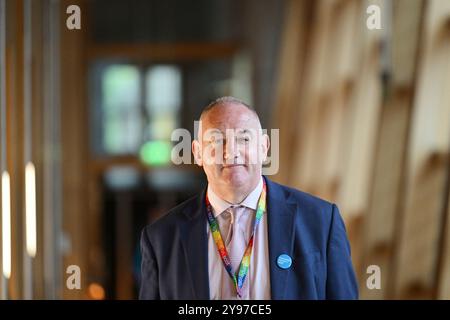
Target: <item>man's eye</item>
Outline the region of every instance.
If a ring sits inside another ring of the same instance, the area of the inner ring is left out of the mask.
[[[223,144],[223,139],[214,139],[216,140],[212,140],[211,143],[215,145],[219,145]]]
[[[239,139],[238,137],[238,142],[241,143],[246,143],[250,141],[250,138],[248,137],[240,137]]]

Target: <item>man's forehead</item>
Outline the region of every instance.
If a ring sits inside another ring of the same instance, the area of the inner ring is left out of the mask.
[[[256,128],[229,128],[225,129],[215,128],[207,128],[207,131],[211,132],[228,133],[243,133],[241,134],[250,133],[255,133],[259,130]]]
[[[244,105],[237,103],[230,102],[232,103],[221,103],[216,105],[205,113],[202,116],[200,120],[205,120],[211,122],[223,121],[226,122],[245,121],[249,121],[254,120],[259,121],[257,114]]]
[[[234,129],[259,129],[261,126],[257,117],[253,114],[249,112],[250,113],[237,114],[211,115],[207,114],[205,118],[200,121],[203,128],[206,129],[214,128],[219,130]]]

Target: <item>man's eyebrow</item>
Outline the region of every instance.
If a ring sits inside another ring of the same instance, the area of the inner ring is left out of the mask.
[[[217,128],[210,128],[202,135],[204,140],[213,139],[215,139],[218,134],[220,134],[220,136],[224,136],[224,135],[221,130],[220,130]]]
[[[221,133],[223,132],[220,129],[216,128],[210,128],[205,131],[204,132],[205,134],[210,133],[214,134]]]
[[[243,129],[238,129],[237,131],[241,134],[253,134],[255,130]]]

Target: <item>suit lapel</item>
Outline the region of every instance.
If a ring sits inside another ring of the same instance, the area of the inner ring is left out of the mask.
[[[206,300],[210,299],[209,292],[208,258],[208,245],[206,229],[206,209],[203,201],[205,193],[204,191],[198,201],[196,210],[185,212],[187,219],[181,227],[181,231],[182,243],[185,250],[185,256],[188,269],[188,276],[190,277],[192,289],[192,296],[196,299]]]
[[[268,193],[267,206],[268,222],[269,244],[270,273],[271,293],[272,299],[277,300],[284,299],[288,277],[291,268],[285,269],[281,269],[277,264],[277,259],[279,255],[286,254],[293,258],[293,247],[295,232],[295,213],[297,208],[295,202],[290,202],[288,197],[280,186],[272,182],[266,178]]]

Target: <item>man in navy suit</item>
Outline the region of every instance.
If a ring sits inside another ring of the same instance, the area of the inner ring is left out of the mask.
[[[141,240],[142,261],[140,299],[358,299],[357,283],[351,261],[350,248],[344,224],[336,205],[303,192],[272,182],[262,174],[262,163],[266,159],[269,146],[269,137],[262,133],[260,121],[254,109],[233,97],[224,97],[216,100],[204,109],[201,116],[198,137],[191,146],[197,164],[203,167],[209,184],[201,194],[180,204],[163,217],[143,230]]]

